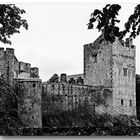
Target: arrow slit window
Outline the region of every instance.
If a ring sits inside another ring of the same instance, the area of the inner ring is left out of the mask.
[[[94,54],[90,55],[90,59],[89,57],[90,61],[90,62],[95,63],[97,63],[97,54]]]

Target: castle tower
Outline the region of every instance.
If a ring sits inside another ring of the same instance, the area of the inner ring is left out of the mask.
[[[42,84],[40,79],[36,78],[30,78],[28,79],[16,79],[18,86],[18,95],[20,99],[20,101],[18,103],[18,113],[19,117],[25,125],[29,126],[31,128],[42,128],[42,113],[41,109],[42,99],[41,101],[42,95]]]
[[[111,103],[109,108],[108,113],[117,114],[126,114],[131,116],[135,116],[136,114],[136,101],[135,80],[135,47],[132,43],[132,39],[126,39],[126,43],[125,41],[116,39],[114,43],[112,44],[108,42],[104,41],[103,35],[100,36],[100,37],[96,39],[93,43],[84,45],[84,81],[85,85],[100,86],[112,88],[112,95]]]
[[[18,61],[15,56],[14,53],[14,49],[12,48],[6,48],[6,52],[4,49],[5,48],[0,48],[0,76],[2,76],[11,86],[13,83],[13,78],[16,77],[17,77],[18,71]]]

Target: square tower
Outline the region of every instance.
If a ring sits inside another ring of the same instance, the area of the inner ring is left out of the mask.
[[[84,82],[86,85],[99,86],[107,87],[112,88],[113,95],[111,101],[112,99],[112,103],[110,107],[110,112],[108,113],[117,114],[126,114],[131,116],[135,116],[136,114],[136,100],[135,79],[135,47],[132,43],[132,39],[127,38],[125,43],[123,40],[119,40],[116,38],[115,42],[112,44],[104,40],[104,39],[103,35],[101,35],[92,43],[84,45]]]
[[[11,85],[13,85],[13,78],[17,78],[18,72],[18,68],[19,66],[17,58],[15,57],[14,50],[13,48],[6,48],[6,50],[3,49],[5,48],[0,48],[0,76],[1,76]]]

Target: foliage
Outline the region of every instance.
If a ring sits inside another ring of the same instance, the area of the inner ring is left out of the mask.
[[[122,115],[112,116],[108,114],[101,114],[95,113],[95,114],[90,110],[90,106],[86,105],[88,106],[79,106],[79,108],[74,110],[69,111],[65,111],[61,112],[58,111],[53,114],[44,114],[43,117],[43,124],[51,129],[55,128],[52,134],[53,135],[85,135],[102,136],[106,135],[117,136],[137,136],[140,131],[140,122],[136,119],[132,117],[129,117],[125,115]]]
[[[75,84],[79,85],[77,84],[83,85],[84,83],[83,79],[81,78],[83,77],[79,77],[75,80],[74,78],[70,78],[68,82],[70,84],[74,84],[77,85]]]
[[[39,128],[29,128],[23,124],[17,116],[13,116],[10,112],[0,112],[0,125],[1,123],[0,131],[0,135],[7,136],[47,136],[52,135],[50,136],[57,135],[57,136],[64,135],[62,136],[71,135],[69,136],[74,135],[78,136],[82,135],[87,136],[91,135],[96,136],[113,135],[117,136],[126,135],[138,135],[138,132],[140,132],[140,127],[138,127],[139,122],[134,118],[130,118],[127,116],[122,115],[118,116],[114,116],[114,117],[108,114],[100,114],[93,112],[93,108],[86,101],[84,105],[72,110],[66,111],[57,110],[57,111],[48,114],[43,113],[43,125],[47,127],[41,129]],[[9,86],[5,83],[6,86],[5,91],[7,91],[6,88],[10,91],[12,91]],[[11,96],[8,92],[4,92],[3,94],[5,93]],[[9,102],[9,100],[4,100],[4,102]],[[59,100],[56,98],[52,100]]]
[[[138,4],[135,8],[134,13],[131,15],[130,16],[124,26],[124,30],[120,31],[118,30],[120,30],[118,26],[115,25],[121,21],[119,20],[117,20],[118,13],[121,8],[122,7],[118,4],[111,4],[113,5],[108,4],[102,9],[104,10],[97,10],[99,9],[94,10],[94,11],[91,15],[91,17],[88,24],[88,29],[93,29],[95,22],[97,22],[97,26],[96,27],[99,31],[103,30],[104,34],[104,39],[112,43],[115,41],[115,37],[119,37],[117,38],[121,39],[128,33],[130,33],[130,37],[135,38],[138,34],[139,36],[140,30],[140,4]]]
[[[0,77],[0,112],[7,113],[11,113],[15,114],[13,113],[17,112],[17,102],[18,98],[15,92],[14,93],[14,89],[5,81],[3,77]]]
[[[16,117],[11,115],[12,114],[4,113],[0,113],[0,125],[1,123],[0,128],[0,136],[19,136],[23,135],[23,128],[26,126],[24,125],[23,125],[21,121]]]
[[[67,82],[70,84],[75,84],[75,82],[76,82],[74,78],[69,78],[71,79]]]
[[[107,4],[103,9],[102,11],[101,11],[97,9],[91,14],[91,17],[88,24],[88,29],[92,29],[93,27],[93,23],[97,21],[98,23],[97,28],[100,32],[101,29],[104,29],[105,39],[106,40],[112,42],[114,42],[115,38],[115,36],[119,36],[119,28],[115,26],[116,21],[117,22],[121,22],[120,21],[116,19],[116,15],[117,16],[119,11],[121,8],[121,6],[117,4],[112,4],[114,5]]]
[[[130,38],[131,37],[135,38],[138,34],[139,36],[140,30],[140,4],[138,4],[135,8],[134,13],[130,16],[128,20],[125,24],[125,29],[124,34],[126,34],[126,33],[131,31],[129,30],[132,30],[130,34]]]
[[[21,122],[17,117],[17,102],[18,98],[15,92],[13,87],[11,87],[3,77],[4,76],[0,77],[0,135],[8,136],[11,135],[13,136],[22,135],[22,129],[24,126]]]
[[[140,123],[136,118],[132,118],[125,115],[112,116],[108,114],[102,114],[102,115],[95,112],[94,111],[91,105],[86,102],[85,101],[84,105],[72,110],[64,111],[57,109],[57,111],[53,111],[52,113],[43,113],[43,125],[48,126],[45,128],[41,128],[43,129],[38,128],[34,129],[33,128],[29,128],[23,124],[22,123],[18,117],[13,113],[15,113],[15,109],[17,97],[15,93],[13,88],[5,82],[5,81],[1,76],[0,83],[0,97],[1,101],[0,112],[0,135],[7,136],[36,136],[63,135],[63,136],[70,135],[75,135],[77,136],[82,135],[86,136],[87,135],[101,136],[107,135],[122,136],[127,135],[132,136],[137,135],[140,131]],[[60,96],[50,99],[56,101],[60,100]]]
[[[23,14],[26,12],[22,9],[20,9],[14,4],[0,4],[0,41],[6,44],[11,44],[11,41],[8,39],[15,33],[20,33],[19,28],[20,30],[21,25],[22,26],[26,29],[28,29],[28,25],[26,20],[21,18],[21,14]]]
[[[76,79],[76,84],[84,84],[84,79],[83,81],[82,77],[78,77],[77,81]]]
[[[59,82],[59,78],[58,74],[54,74],[48,81],[47,83],[58,83]]]

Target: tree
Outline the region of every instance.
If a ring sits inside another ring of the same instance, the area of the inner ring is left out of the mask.
[[[54,74],[47,82],[48,83],[58,83],[59,82],[59,78],[58,74]]]
[[[9,85],[5,79],[1,76],[0,79],[0,113],[7,113],[5,114],[9,113],[13,113],[12,114],[16,112],[17,112],[17,103],[18,97],[14,90],[14,88]]]
[[[28,29],[28,24],[26,20],[21,18],[21,14],[23,14],[26,12],[22,9],[20,9],[14,4],[0,4],[0,41],[4,43],[5,44],[10,44],[11,46],[11,41],[8,39],[15,33],[20,33],[19,28],[20,30],[21,25],[22,26],[26,29]]]
[[[121,20],[117,20],[117,16],[119,11],[121,8],[121,6],[117,4],[111,4],[113,5],[108,4],[102,9],[104,10],[99,10],[97,9],[91,14],[91,18],[89,19],[88,28],[89,29],[93,29],[95,22],[97,22],[97,26],[96,27],[99,31],[103,30],[104,35],[104,39],[112,43],[115,41],[115,37],[119,37],[117,38],[121,39],[128,33],[130,34],[129,37],[134,38],[138,35],[139,35],[140,31],[140,4],[137,5],[134,10],[134,13],[131,15],[130,16],[124,26],[124,30],[120,31],[119,27],[115,25],[117,24],[115,23],[119,23],[120,21]]]

